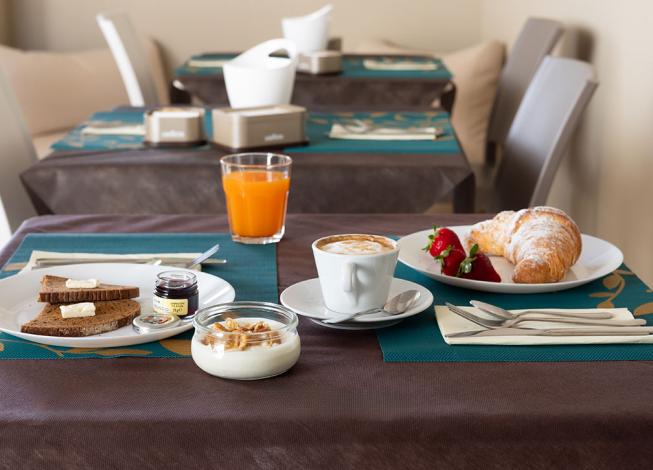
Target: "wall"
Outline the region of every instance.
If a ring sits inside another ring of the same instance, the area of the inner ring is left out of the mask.
[[[481,13],[481,34],[483,38],[497,38],[509,44],[513,41],[526,18],[532,15],[560,19],[576,34],[567,34],[560,54],[569,55],[575,53],[594,64],[600,84],[572,146],[572,150],[557,176],[550,202],[570,212],[585,231],[610,240],[624,251],[627,264],[653,286],[653,210],[653,133],[651,129],[653,121],[653,29],[651,23],[653,16],[653,3],[649,0],[484,0]]]
[[[192,54],[205,51],[224,51],[241,50],[264,40],[281,36],[280,17],[306,14],[329,2],[329,0],[185,0],[181,2],[176,0],[12,0],[13,44],[19,47],[33,49],[70,50],[103,46],[104,42],[94,20],[96,13],[105,10],[120,10],[128,12],[140,31],[155,38],[164,45],[166,61],[169,69],[179,64]],[[385,37],[418,46],[449,50],[472,44],[478,40],[480,0],[411,0],[407,2],[392,0],[330,0],[335,6],[332,33],[345,38],[345,47],[353,47],[358,41],[372,37]]]
[[[5,44],[9,42],[10,36],[9,21],[10,17],[9,4],[9,0],[0,0],[0,44]]]

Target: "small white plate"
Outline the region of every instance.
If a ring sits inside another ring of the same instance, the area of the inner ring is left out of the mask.
[[[44,304],[36,302],[42,276],[47,274],[79,279],[97,278],[103,283],[137,286],[140,290],[140,297],[135,300],[141,304],[141,313],[152,313],[152,295],[157,274],[166,270],[180,270],[180,268],[124,263],[94,263],[51,267],[17,274],[0,281],[0,331],[10,334],[17,337],[42,344],[67,347],[94,348],[127,346],[161,340],[178,334],[192,328],[192,323],[187,323],[171,328],[144,334],[135,332],[131,324],[113,331],[85,337],[64,337],[48,336],[24,333],[20,331],[21,325],[37,316]],[[234,288],[227,282],[216,276],[200,272],[193,272],[197,276],[199,295],[199,308],[233,301],[235,297]]]
[[[319,279],[315,278],[294,284],[283,291],[280,297],[281,304],[292,310],[299,315],[318,320],[325,320],[331,318],[336,318],[344,314],[331,311],[324,304]],[[401,279],[394,278],[390,286],[389,298],[407,290],[418,290],[421,294],[418,304],[404,313],[399,315],[387,316],[380,313],[362,315],[341,325],[347,326],[357,325],[366,327],[366,329],[387,326],[386,323],[393,322],[415,315],[429,308],[433,302],[433,296],[429,290],[415,283]],[[327,325],[320,322],[321,326],[337,327],[337,325]]]
[[[428,235],[432,233],[432,228],[408,235],[400,239],[398,243],[400,249],[399,261],[427,276],[449,285],[481,291],[501,293],[516,293],[520,294],[550,292],[564,290],[579,286],[608,275],[623,263],[623,254],[618,248],[606,241],[588,235],[582,234],[582,251],[578,261],[571,267],[564,280],[556,283],[524,284],[513,283],[512,278],[514,266],[502,257],[490,257],[493,266],[501,277],[502,283],[497,283],[459,278],[441,274],[440,265],[427,253],[422,250],[428,243]],[[459,237],[463,243],[471,226],[449,226]]]
[[[352,331],[373,330],[390,327],[395,325],[403,320],[400,319],[393,321],[366,323],[345,322],[334,324],[330,323],[326,323],[318,319],[310,318],[311,321],[319,325],[327,328]]]

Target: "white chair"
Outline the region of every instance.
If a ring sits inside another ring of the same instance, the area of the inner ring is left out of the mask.
[[[494,206],[487,208],[495,211],[545,205],[554,178],[562,158],[567,151],[570,138],[578,125],[582,114],[598,85],[592,65],[576,60],[548,56],[543,60],[523,98],[506,139],[501,160],[494,183]]]
[[[0,246],[4,245],[10,236],[24,220],[35,215],[35,211],[27,194],[20,181],[20,174],[37,161],[36,153],[29,133],[25,124],[16,98],[4,73],[0,70],[0,131]]]
[[[512,123],[525,93],[543,58],[551,52],[563,32],[563,27],[561,23],[553,20],[538,18],[529,18],[520,33],[511,50],[500,76],[494,101],[487,132],[486,161],[490,163],[494,163],[497,147],[503,146]]]
[[[150,71],[148,59],[141,40],[127,15],[123,13],[102,13],[97,15],[97,22],[110,48],[123,80],[130,102],[131,106],[155,106],[160,104],[156,89],[155,82]]]

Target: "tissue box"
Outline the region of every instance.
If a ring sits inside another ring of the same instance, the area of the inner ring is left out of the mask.
[[[218,108],[212,110],[213,132],[212,143],[230,150],[241,150],[261,148],[271,148],[306,143],[304,131],[304,124],[306,109],[302,107],[291,105],[276,105],[271,106],[244,108]]]
[[[176,147],[181,146],[194,146],[204,142],[203,124],[204,110],[200,108],[184,107],[164,107],[145,112],[145,138],[144,140],[147,145],[159,147],[168,146]]]
[[[300,53],[298,57],[297,70],[299,72],[317,75],[341,73],[342,69],[342,56],[341,52],[328,50],[326,51],[321,51],[305,53]]]

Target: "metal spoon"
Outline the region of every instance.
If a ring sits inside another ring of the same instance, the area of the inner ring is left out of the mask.
[[[196,266],[201,264],[201,263],[209,258],[216,253],[217,253],[220,248],[220,244],[216,244],[204,252],[196,258],[188,263],[185,267],[188,269],[191,269]]]
[[[497,306],[476,300],[471,300],[469,304],[497,318],[511,320],[527,315],[534,314],[560,317],[567,318],[592,319],[608,319],[612,318],[612,314],[609,312],[575,312],[548,310],[527,310],[518,313],[514,313]]]
[[[414,306],[420,298],[421,294],[418,290],[407,290],[389,299],[381,309],[373,309],[342,316],[340,317],[323,320],[323,323],[335,324],[347,321],[364,314],[379,313],[384,313],[389,316],[402,314]]]

